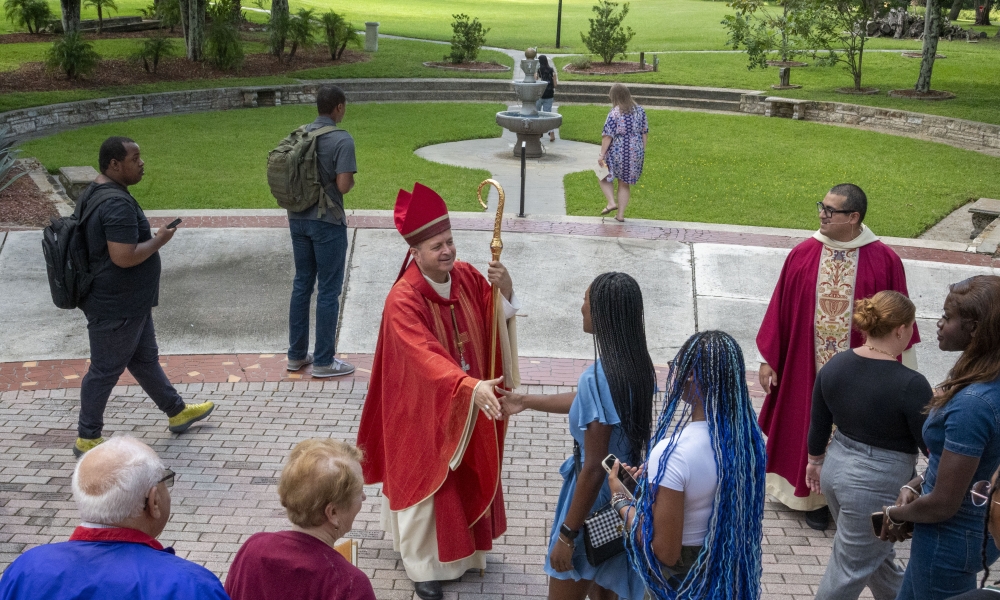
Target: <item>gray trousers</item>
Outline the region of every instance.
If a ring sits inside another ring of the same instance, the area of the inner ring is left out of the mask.
[[[830,559],[816,596],[816,600],[856,600],[867,585],[876,600],[894,600],[901,585],[904,571],[896,562],[893,543],[880,541],[874,534],[870,514],[895,503],[901,486],[907,483],[914,475],[917,456],[870,446],[850,439],[838,431],[828,448],[820,479],[821,488],[837,526]]]

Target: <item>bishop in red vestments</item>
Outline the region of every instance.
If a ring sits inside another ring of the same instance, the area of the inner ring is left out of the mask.
[[[816,373],[835,354],[864,344],[864,336],[852,327],[854,298],[868,298],[881,290],[894,290],[907,295],[905,272],[900,258],[862,223],[867,209],[867,198],[860,188],[852,184],[842,184],[833,188],[818,205],[821,227],[813,237],[797,245],[787,257],[756,340],[761,357],[760,382],[767,395],[758,421],[767,438],[766,492],[793,510],[807,511],[807,524],[816,529],[825,529],[829,523],[829,511],[822,495],[811,493],[805,481],[811,402]],[[903,354],[904,363],[915,369],[912,347]],[[911,346],[919,341],[919,334],[914,330]]]
[[[494,389],[505,373],[504,385],[517,386],[515,339],[513,325],[517,304],[509,274],[501,263],[491,261],[487,279],[469,264],[457,261],[446,205],[438,194],[417,183],[413,192],[399,191],[394,214],[396,227],[411,246],[399,276],[385,302],[369,388],[360,423],[358,446],[364,450],[363,473],[367,484],[382,483],[382,527],[390,534],[419,597],[429,600],[442,597],[440,581],[460,578],[468,569],[485,569],[485,553],[507,528],[501,485],[501,465],[506,427]],[[497,347],[490,348],[491,320],[501,314]],[[503,307],[493,307],[491,283],[500,287]],[[497,377],[489,381],[491,360]]]

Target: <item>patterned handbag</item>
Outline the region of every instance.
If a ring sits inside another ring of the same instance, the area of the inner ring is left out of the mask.
[[[584,540],[586,554],[588,561],[591,565],[596,566],[624,552],[624,522],[616,511],[609,505],[591,514],[584,520],[582,536]],[[574,441],[574,465],[576,474],[579,475],[581,468],[581,452],[578,442]]]
[[[593,513],[584,520],[583,534],[587,559],[591,565],[597,566],[625,551],[624,540],[624,523],[620,516],[610,505]]]

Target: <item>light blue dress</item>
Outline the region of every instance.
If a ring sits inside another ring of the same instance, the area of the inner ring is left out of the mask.
[[[576,541],[572,570],[560,573],[554,570],[549,563],[549,557],[558,539],[560,526],[565,519],[572,501],[577,481],[573,457],[571,454],[559,469],[564,481],[558,501],[550,537],[550,541],[545,563],[545,573],[554,578],[564,580],[590,580],[616,593],[621,599],[638,600],[643,598],[645,589],[642,577],[629,567],[626,553],[622,553],[596,567],[587,561],[582,531]],[[630,454],[629,444],[620,427],[620,422],[603,369],[599,361],[584,371],[579,380],[578,391],[569,413],[569,431],[580,447],[582,455],[584,451],[584,432],[590,423],[597,421],[603,424],[615,426],[609,442],[609,453],[613,453],[622,461],[632,464],[637,462]],[[597,499],[588,514],[607,505],[610,501],[610,491],[606,478]]]

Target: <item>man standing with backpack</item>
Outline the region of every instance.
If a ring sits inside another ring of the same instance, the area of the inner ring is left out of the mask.
[[[89,369],[81,383],[81,407],[77,438],[73,450],[77,458],[105,441],[102,435],[104,411],[111,391],[126,368],[169,419],[168,430],[177,433],[185,431],[195,422],[207,417],[215,407],[212,402],[186,405],[166,376],[160,364],[151,311],[157,305],[161,267],[158,250],[171,240],[175,230],[167,227],[161,228],[153,236],[149,223],[137,202],[127,188],[140,182],[144,173],[139,147],[133,140],[123,137],[110,137],[102,144],[99,154],[99,166],[101,173],[79,198],[77,213],[86,216],[80,226],[84,229],[90,270],[94,277],[89,290],[79,303],[87,318],[91,355]]]
[[[289,341],[287,371],[296,371],[313,362],[312,377],[331,377],[348,375],[354,372],[354,366],[335,357],[340,294],[343,286],[348,239],[343,196],[354,187],[354,175],[357,171],[354,141],[350,134],[336,127],[346,112],[346,96],[339,87],[324,84],[317,92],[318,116],[314,122],[293,132],[269,157],[268,180],[279,204],[287,209],[295,267],[289,318]],[[315,334],[315,354],[308,353],[309,339],[310,304],[314,286],[318,282]],[[278,190],[279,183],[284,183],[287,193]]]

